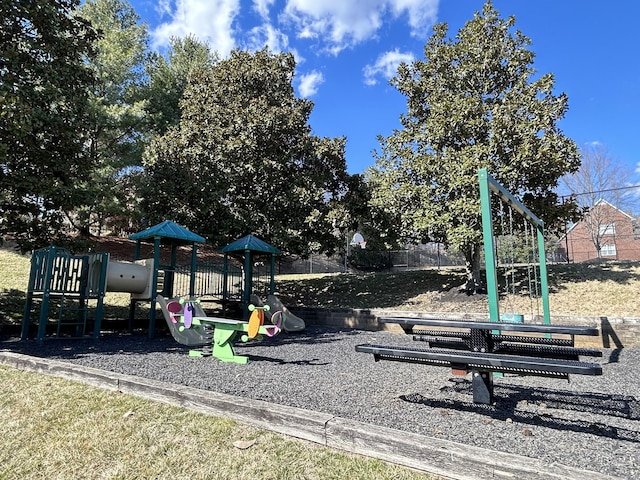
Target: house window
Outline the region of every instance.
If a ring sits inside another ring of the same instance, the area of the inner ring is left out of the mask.
[[[611,256],[616,256],[616,246],[613,244],[606,244],[601,246],[601,248],[600,253],[602,257]]]
[[[613,223],[604,223],[599,225],[599,235],[614,235],[615,233],[615,223],[611,222]]]

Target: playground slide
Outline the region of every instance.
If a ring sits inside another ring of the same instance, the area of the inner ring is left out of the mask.
[[[278,311],[282,311],[283,317],[282,327],[285,332],[291,333],[303,331],[306,326],[304,320],[296,316],[289,311],[275,295],[268,295],[266,303],[270,308],[270,313]]]
[[[179,330],[180,323],[174,323],[171,318],[170,309],[174,308],[178,309],[172,313],[178,313],[182,311],[182,305],[180,305],[178,299],[172,299],[166,300],[162,295],[158,295],[156,300],[160,306],[169,329],[174,339],[180,344],[193,347],[211,345],[213,340],[213,327],[206,324],[202,325],[202,328],[187,328],[182,331]],[[196,313],[197,316],[206,316],[199,305],[195,303]]]

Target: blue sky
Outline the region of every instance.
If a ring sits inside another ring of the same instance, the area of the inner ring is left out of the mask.
[[[259,49],[267,45],[274,51],[292,51],[297,59],[295,86],[298,95],[313,100],[316,106],[309,122],[316,136],[347,136],[347,165],[350,173],[360,173],[375,163],[371,151],[379,148],[378,135],[388,136],[399,124],[399,115],[406,111],[405,100],[388,82],[399,62],[422,57],[423,47],[434,23],[447,22],[451,38],[483,6],[484,0],[129,0],[139,16],[149,25],[153,48],[163,52],[172,36],[196,35],[224,57],[232,48]],[[640,105],[640,37],[635,33],[640,12],[640,2],[536,0],[494,0],[494,6],[504,18],[514,14],[517,28],[532,40],[531,49],[537,54],[534,66],[540,74],[552,72],[555,76],[555,94],[566,93],[569,97],[570,110],[559,126],[580,146],[597,143],[605,147],[613,161],[626,167],[630,184],[640,184],[640,157],[638,145]]]

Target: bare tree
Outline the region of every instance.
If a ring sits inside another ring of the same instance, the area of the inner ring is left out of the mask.
[[[605,238],[615,234],[614,218],[617,210],[632,215],[636,205],[638,189],[628,183],[630,172],[611,158],[605,146],[596,143],[586,145],[581,148],[581,165],[577,172],[566,176],[561,179],[561,183],[582,209],[584,213],[582,220],[599,256]]]

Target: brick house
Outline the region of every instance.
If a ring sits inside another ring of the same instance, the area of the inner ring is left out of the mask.
[[[640,260],[640,219],[624,212],[606,201],[601,199],[586,213],[582,220],[572,225],[560,240],[558,245],[561,254],[571,262],[582,262],[600,258],[604,260]],[[596,247],[597,243],[600,247],[600,252]]]

